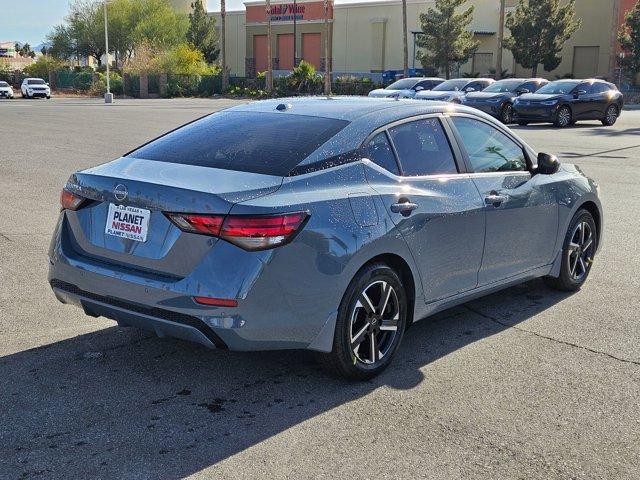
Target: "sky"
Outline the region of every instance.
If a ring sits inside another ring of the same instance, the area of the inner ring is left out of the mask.
[[[0,37],[0,41],[15,41],[26,42],[33,46],[43,42],[54,25],[61,23],[69,7],[69,0],[0,0]],[[236,10],[244,8],[243,0],[227,0],[227,9]],[[219,9],[219,0],[208,0],[208,10],[215,11]],[[335,3],[345,3],[352,0],[335,0]]]

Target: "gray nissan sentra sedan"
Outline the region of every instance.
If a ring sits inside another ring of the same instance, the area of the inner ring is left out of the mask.
[[[380,373],[393,359],[407,327],[416,320],[465,301],[540,276],[552,287],[563,290],[578,290],[588,277],[602,234],[602,212],[597,185],[573,165],[559,163],[555,156],[535,151],[495,119],[475,109],[443,103],[362,98],[318,98],[263,100],[211,114],[158,138],[116,160],[72,175],[61,193],[62,208],[50,249],[49,283],[60,301],[80,306],[89,315],[115,319],[120,325],[133,326],[219,348],[238,350],[283,349],[313,349],[327,366],[342,375],[360,380]]]

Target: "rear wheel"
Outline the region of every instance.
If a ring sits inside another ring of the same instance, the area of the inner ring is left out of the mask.
[[[562,106],[558,111],[556,115],[556,118],[553,125],[559,128],[563,128],[569,126],[572,122],[572,114],[570,108],[566,106]]]
[[[610,105],[607,109],[604,117],[601,121],[604,126],[611,126],[615,124],[617,120],[619,114],[617,106],[613,105]]]
[[[565,237],[562,253],[562,262],[559,277],[545,277],[545,282],[552,288],[564,291],[575,291],[581,288],[588,276],[592,266],[597,245],[597,234],[596,225],[592,215],[587,210],[581,209],[574,216]]]
[[[339,307],[334,336],[332,352],[319,355],[321,362],[333,372],[344,377],[357,380],[369,379],[381,373],[391,362],[401,342],[407,320],[407,299],[405,290],[397,273],[384,263],[376,263],[365,267],[357,274],[350,284]]]
[[[511,104],[507,104],[502,107],[502,109],[500,115],[500,120],[505,124],[509,124],[513,122],[514,114],[514,110],[512,105]]]

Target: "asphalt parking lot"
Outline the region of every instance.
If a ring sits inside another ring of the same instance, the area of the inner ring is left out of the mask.
[[[0,101],[0,479],[53,478],[136,479],[231,478],[638,479],[640,467],[640,250],[635,242],[640,236],[640,111],[626,111],[614,128],[605,128],[593,121],[560,131],[548,126],[514,127],[536,149],[560,155],[562,161],[576,163],[601,184],[605,216],[605,243],[584,289],[572,295],[550,291],[539,280],[498,293],[423,320],[410,331],[394,364],[380,377],[367,383],[349,383],[325,374],[307,352],[238,353],[209,350],[177,340],[158,338],[136,330],[116,328],[111,321],[86,317],[79,309],[57,303],[46,281],[48,243],[57,217],[59,192],[71,172],[110,160],[166,130],[236,102],[229,100],[172,100],[120,101],[108,107],[97,100],[55,99]]]

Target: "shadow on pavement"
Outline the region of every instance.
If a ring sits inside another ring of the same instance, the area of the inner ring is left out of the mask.
[[[381,376],[369,382],[352,383],[330,376],[317,366],[310,352],[298,351],[241,353],[207,350],[198,346],[172,340],[155,338],[134,329],[109,328],[56,343],[0,358],[0,376],[2,383],[0,398],[0,478],[151,478],[178,479],[200,471],[305,421],[384,387],[407,390],[426,380],[420,368],[468,345],[498,333],[531,317],[563,300],[567,296],[547,289],[540,281],[533,281],[458,307],[415,324],[406,335],[401,349],[392,366]]]

